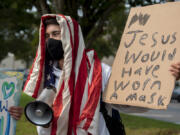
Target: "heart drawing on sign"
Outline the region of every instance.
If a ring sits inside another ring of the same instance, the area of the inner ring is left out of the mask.
[[[14,92],[15,88],[15,84],[13,82],[7,83],[9,82],[4,82],[2,86],[2,90],[4,99],[6,99],[12,96]]]

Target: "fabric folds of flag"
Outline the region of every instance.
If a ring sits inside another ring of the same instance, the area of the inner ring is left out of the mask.
[[[61,76],[58,84],[56,97],[53,101],[54,118],[51,127],[51,135],[72,135],[72,133],[75,135],[98,135],[99,114],[100,102],[100,96],[102,84],[101,64],[94,50],[85,50],[84,42],[80,26],[75,20],[68,16],[51,14],[43,15],[41,19],[40,32],[40,38],[38,49],[29,75],[24,88],[24,92],[33,97],[36,98],[40,95],[44,87],[44,83],[46,74],[45,57],[45,31],[44,20],[48,18],[55,18],[59,24],[61,31],[61,39],[64,51],[64,62]]]

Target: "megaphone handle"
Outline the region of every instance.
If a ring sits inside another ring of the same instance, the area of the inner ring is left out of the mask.
[[[49,128],[51,123],[48,124],[41,127],[48,128]]]

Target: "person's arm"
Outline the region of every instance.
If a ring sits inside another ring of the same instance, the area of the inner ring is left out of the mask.
[[[20,120],[21,117],[23,113],[23,108],[18,106],[11,106],[8,111],[9,111],[10,115],[16,120]]]

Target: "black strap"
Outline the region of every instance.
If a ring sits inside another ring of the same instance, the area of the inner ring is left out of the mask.
[[[108,116],[108,113],[105,107],[105,103],[101,100],[100,108],[100,112],[103,114],[106,124],[107,127],[109,131],[110,135],[118,135],[116,134],[121,135],[126,135],[124,126],[122,122],[122,120],[118,111],[114,109],[112,109],[112,118],[109,114]]]

